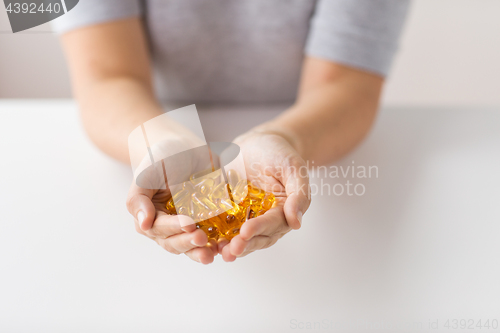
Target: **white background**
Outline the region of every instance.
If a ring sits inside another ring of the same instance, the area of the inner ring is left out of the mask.
[[[460,332],[443,328],[446,319],[482,320],[500,318],[500,272],[498,263],[500,224],[500,155],[500,112],[500,0],[415,0],[384,99],[385,105],[368,140],[337,165],[377,165],[381,177],[363,180],[367,191],[363,197],[316,195],[300,231],[289,234],[272,247],[227,265],[220,260],[206,267],[164,252],[154,242],[136,234],[124,205],[131,169],[111,160],[92,146],[81,128],[74,103],[63,101],[0,101],[0,198],[0,332],[10,332],[298,332],[311,331],[292,328],[291,323],[329,321],[346,325],[355,321],[399,323],[439,321],[439,332]],[[0,98],[38,98],[69,97],[71,93],[63,58],[55,35],[45,25],[23,34],[0,33]],[[204,112],[207,140],[228,140],[273,113],[263,109],[234,112]],[[386,329],[325,330],[319,331],[352,332],[393,332]],[[5,13],[0,9],[0,30],[9,31]],[[321,187],[319,178],[312,178],[313,183]],[[229,131],[217,131],[220,123]],[[407,105],[392,108],[388,104]]]
[[[113,161],[91,145],[81,127],[75,103],[67,101],[0,101],[0,133],[10,140],[0,140],[0,152],[9,158],[0,161],[0,332],[95,333],[123,332],[172,333],[257,333],[306,332],[366,333],[467,332],[498,333],[499,329],[445,329],[446,319],[473,321],[500,320],[500,241],[500,154],[500,113],[494,109],[384,108],[370,136],[359,148],[337,164],[345,169],[349,166],[378,166],[379,174],[370,178],[313,176],[312,205],[304,217],[302,230],[290,232],[272,247],[231,263],[224,263],[219,255],[211,266],[202,266],[185,257],[168,254],[154,242],[136,233],[124,203],[131,176],[130,168]],[[282,111],[258,108],[243,110],[203,110],[201,114],[209,141],[227,140]],[[327,189],[347,181],[367,187],[364,196],[335,195]],[[352,329],[299,329],[299,323],[324,321]],[[384,329],[381,325],[422,323],[421,329]],[[438,320],[439,329],[428,330],[428,323]],[[357,322],[371,327],[350,327]],[[218,130],[220,123],[228,131]]]
[[[413,7],[402,39],[401,48],[394,65],[384,98],[384,104],[411,105],[500,105],[500,0],[414,0]],[[69,97],[71,93],[67,71],[64,65],[64,60],[55,34],[43,33],[51,30],[47,25],[20,34],[0,33],[0,98],[38,98]],[[0,31],[10,31],[5,10],[1,9],[0,14]]]

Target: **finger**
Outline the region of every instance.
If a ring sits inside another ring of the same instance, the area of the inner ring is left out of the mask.
[[[198,247],[193,249],[186,252],[185,253],[188,257],[195,261],[196,261],[205,265],[212,263],[214,260],[214,256],[213,252],[210,248],[206,247],[202,247],[202,248]]]
[[[171,253],[175,254],[179,254],[184,253],[194,248],[199,247],[203,247],[207,245],[208,240],[206,234],[201,230],[197,230],[190,233],[183,233],[169,237],[165,239],[161,238],[156,238],[157,243],[166,250]]]
[[[134,219],[134,224],[136,232],[138,232],[138,233],[143,235],[151,239],[154,239],[154,237],[150,236],[147,234],[146,233],[146,232],[141,229],[137,220],[138,219]]]
[[[237,257],[241,257],[245,256],[254,251],[267,248],[274,244],[280,237],[276,235],[272,237],[264,236],[257,236],[248,241],[242,239],[241,237],[237,236],[233,238],[229,246],[231,254]]]
[[[152,226],[156,215],[156,211],[151,199],[156,191],[141,188],[134,183],[130,187],[127,199],[126,204],[128,210],[132,216],[137,219],[139,226],[141,230],[145,231],[149,230]]]
[[[240,232],[240,236],[245,240],[249,240],[253,237],[260,235],[265,236],[270,236],[276,234],[284,234],[291,230],[288,224],[283,211],[283,206],[278,206],[273,208],[264,214],[255,218],[250,219],[245,222],[242,226]]]
[[[288,225],[293,229],[300,229],[302,222],[302,216],[307,210],[310,204],[310,191],[309,178],[305,168],[305,162],[301,159],[291,163],[294,168],[288,168],[287,170],[285,185],[285,189],[287,196],[284,207],[284,212]]]
[[[183,215],[169,215],[163,212],[159,211],[151,229],[147,230],[146,234],[152,237],[159,238],[165,238],[185,232],[193,232],[196,228],[194,222],[190,217]]]
[[[230,248],[229,246],[225,246],[222,250],[222,256],[224,261],[227,262],[232,262],[236,260],[236,256],[232,255],[230,252]]]
[[[228,244],[229,244],[229,242],[226,238],[222,238],[218,240],[217,249],[218,249],[218,253],[221,254],[222,254],[222,251],[224,247]]]
[[[215,239],[210,239],[208,242],[207,247],[210,248],[213,254],[213,256],[215,256],[219,254],[217,241],[213,240]]]

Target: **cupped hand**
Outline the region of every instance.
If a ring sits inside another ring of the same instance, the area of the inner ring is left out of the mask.
[[[302,217],[310,205],[310,192],[307,165],[292,144],[290,137],[283,133],[271,131],[261,131],[255,130],[238,137],[234,142],[240,146],[244,161],[248,180],[265,191],[274,193],[276,197],[276,203],[274,207],[264,214],[246,221],[242,226],[239,234],[229,242],[222,240],[217,247],[226,262],[234,261],[238,257],[243,257],[254,251],[267,248],[275,244],[280,238],[293,229],[300,229],[302,221]]]
[[[163,164],[159,161],[152,165],[147,156],[138,168],[135,178],[129,190],[126,204],[129,212],[134,218],[136,231],[141,234],[155,241],[163,248],[174,255],[183,253],[193,260],[205,264],[213,262],[214,258],[218,253],[216,242],[209,243],[206,235],[201,229],[197,229],[192,218],[182,215],[169,215],[165,205],[171,196],[170,189],[165,184]],[[182,140],[166,140],[151,148],[153,156],[168,155],[168,150],[182,151],[192,148],[193,144]],[[173,170],[169,175],[181,179],[189,175],[194,170],[200,167],[201,162],[194,159],[195,154],[185,155],[185,160],[178,162],[179,168]]]

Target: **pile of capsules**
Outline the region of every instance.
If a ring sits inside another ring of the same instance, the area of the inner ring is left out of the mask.
[[[192,217],[196,221],[196,227],[203,230],[207,235],[209,240],[223,238],[229,240],[238,235],[243,222],[263,214],[274,206],[275,197],[272,193],[268,193],[253,185],[245,179],[240,179],[237,173],[233,170],[228,170],[227,175],[228,182],[224,181],[220,170],[208,173],[200,177],[200,173],[191,175],[190,180],[181,184],[181,189],[172,196],[166,204],[167,213],[174,215],[186,215]],[[229,184],[236,184],[234,188]]]

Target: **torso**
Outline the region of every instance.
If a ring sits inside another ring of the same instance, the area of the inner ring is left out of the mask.
[[[316,4],[315,0],[150,0],[145,0],[146,20],[155,69],[158,95],[163,100],[170,101],[248,103],[288,102],[295,99],[310,21]]]

